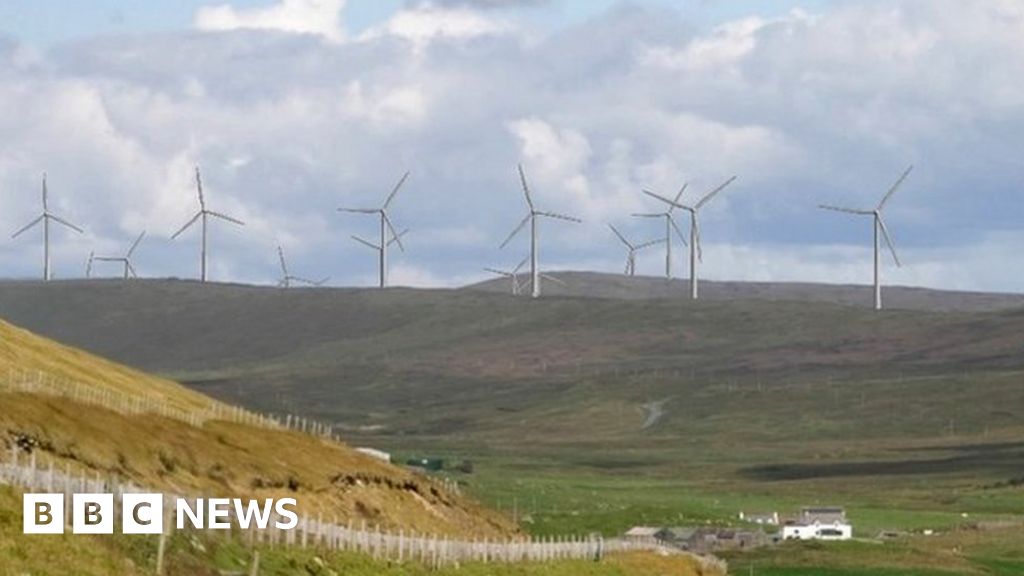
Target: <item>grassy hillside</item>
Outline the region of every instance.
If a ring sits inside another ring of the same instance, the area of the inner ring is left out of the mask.
[[[711,301],[734,300],[800,301],[839,304],[854,306],[871,306],[873,302],[873,287],[866,285],[849,285],[784,282],[727,282],[702,280],[700,284],[700,298]],[[690,297],[689,278],[679,278],[668,281],[661,277],[641,276],[631,277],[603,273],[564,271],[552,274],[565,284],[546,282],[543,286],[544,293],[549,295],[621,299],[669,299],[684,300]],[[884,286],[883,298],[887,308],[902,310],[981,312],[996,311],[1024,307],[1024,295],[1007,293],[959,292],[900,286]],[[467,287],[467,289],[504,293],[509,291],[509,280],[497,278]]]
[[[508,519],[439,489],[428,480],[403,469],[367,457],[344,446],[300,434],[213,421],[200,428],[150,414],[124,415],[95,406],[84,406],[64,398],[3,391],[0,386],[0,445],[6,452],[14,441],[33,440],[41,467],[53,463],[56,468],[128,479],[142,486],[188,494],[258,497],[295,497],[303,510],[382,527],[440,533],[495,537],[515,531]],[[37,371],[73,380],[87,386],[105,386],[126,394],[159,395],[175,403],[201,405],[212,401],[165,379],[154,378],[45,339],[0,321],[0,374],[9,374],[9,368]]]
[[[191,388],[266,411],[299,413],[331,421],[347,431],[348,436],[398,453],[473,460],[475,472],[455,475],[485,501],[522,520],[525,529],[540,534],[597,530],[613,534],[633,524],[735,523],[738,510],[791,510],[807,503],[847,505],[860,535],[873,536],[883,529],[955,529],[975,519],[1024,513],[1019,485],[1024,474],[1024,354],[1024,308],[977,311],[988,305],[959,305],[960,311],[892,310],[876,313],[863,307],[803,299],[684,300],[551,297],[537,301],[478,290],[278,290],[267,288],[163,281],[103,282],[0,284],[0,313],[42,332],[185,382]]]

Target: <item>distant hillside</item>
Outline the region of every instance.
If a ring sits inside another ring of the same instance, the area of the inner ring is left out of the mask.
[[[0,284],[0,315],[41,333],[140,368],[168,375],[200,391],[266,411],[307,413],[348,428],[352,434],[385,432],[396,436],[507,434],[530,422],[558,429],[559,438],[593,435],[595,422],[563,416],[550,420],[555,406],[577,415],[583,408],[638,411],[636,416],[601,421],[601,433],[617,433],[625,441],[641,430],[645,402],[686,397],[686,410],[709,416],[742,408],[719,389],[725,384],[762,389],[826,381],[867,382],[1014,370],[1024,368],[1024,308],[996,312],[872,311],[862,307],[806,300],[627,300],[550,296],[537,301],[479,290],[343,289],[280,290],[276,288],[152,280],[124,282],[106,280],[49,283],[11,282]],[[801,403],[793,402],[740,419],[774,436],[795,432],[770,424],[790,417]],[[913,435],[944,424],[943,408],[923,412],[917,427],[884,420],[867,433],[882,434],[896,426]],[[700,421],[688,418],[670,401],[656,428],[686,435]],[[837,435],[867,421],[862,414],[829,411]],[[936,388],[924,398],[941,406],[955,396],[955,389]],[[809,395],[805,409],[815,410],[825,397]]]
[[[799,301],[840,304],[854,306],[871,306],[873,301],[873,287],[865,285],[841,285],[806,283],[764,282],[719,282],[702,280],[700,284],[700,298],[711,301],[736,300]],[[543,282],[543,292],[550,295],[623,299],[689,299],[690,291],[689,279],[675,279],[668,281],[663,278],[646,276],[628,277],[623,275],[589,272],[562,271],[549,273],[566,284]],[[1024,307],[1024,294],[949,291],[899,286],[884,286],[883,297],[885,308],[899,310],[952,311],[994,311]],[[510,287],[508,280],[498,278],[469,286],[468,289],[507,293]],[[528,281],[528,272],[521,277]]]
[[[116,476],[149,487],[189,494],[258,497],[295,496],[301,509],[389,528],[472,536],[509,534],[515,529],[505,518],[462,498],[447,493],[409,471],[369,458],[344,446],[300,434],[214,421],[198,427],[150,414],[130,416],[54,396],[9,392],[0,384],[0,448],[6,456],[12,443],[32,441],[41,464],[106,476]],[[125,394],[150,397],[156,394],[175,405],[201,407],[214,401],[167,380],[156,378],[38,336],[0,321],[0,378],[36,378],[36,374]]]

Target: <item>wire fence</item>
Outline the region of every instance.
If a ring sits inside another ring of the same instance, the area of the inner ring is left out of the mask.
[[[570,559],[599,561],[607,554],[635,551],[646,551],[689,556],[698,562],[704,574],[724,574],[728,571],[725,562],[713,556],[699,556],[666,547],[653,539],[606,539],[598,535],[549,537],[514,537],[501,540],[484,538],[468,540],[406,531],[388,532],[377,527],[367,528],[365,521],[356,526],[350,521],[344,524],[335,520],[325,520],[322,515],[299,514],[295,529],[284,530],[277,527],[278,516],[272,516],[264,529],[259,529],[251,519],[243,521],[232,510],[228,515],[232,526],[229,535],[253,546],[294,547],[324,551],[343,551],[360,553],[380,560],[420,562],[434,568],[463,563],[499,563],[544,562]],[[34,452],[24,455],[18,446],[13,446],[7,458],[0,462],[0,483],[32,491],[65,494],[67,502],[74,493],[113,493],[116,508],[124,494],[156,492],[133,484],[82,472],[73,473],[67,465],[61,470],[52,463],[39,466]],[[195,500],[179,495],[164,493],[165,509],[165,528],[158,546],[157,573],[162,574],[167,539],[177,526],[176,507],[170,504],[178,499]],[[71,511],[65,506],[65,525],[70,525]],[[120,518],[120,511],[115,509],[113,515]]]
[[[210,399],[204,406],[193,409],[185,409],[164,397],[155,394],[129,393],[113,388],[99,386],[56,377],[39,370],[30,370],[11,367],[8,371],[6,379],[0,378],[0,392],[16,392],[65,398],[78,403],[97,406],[124,415],[154,414],[200,428],[213,421],[227,422],[273,430],[286,430],[315,437],[321,440],[343,443],[340,435],[335,432],[333,425],[308,418],[290,414],[284,416],[258,413]],[[462,489],[458,482],[446,477],[436,477],[424,475],[424,479],[451,494],[462,496]],[[377,460],[384,460],[385,452],[365,448],[356,450]],[[390,462],[389,454],[386,461]]]

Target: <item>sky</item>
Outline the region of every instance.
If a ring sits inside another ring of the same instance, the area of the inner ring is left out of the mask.
[[[46,171],[52,211],[86,230],[53,229],[54,276],[81,277],[90,253],[119,256],[143,229],[148,233],[134,256],[140,276],[196,277],[200,242],[196,229],[170,238],[198,209],[193,168],[200,165],[209,208],[246,221],[244,228],[216,220],[211,226],[211,276],[214,280],[274,284],[280,275],[276,246],[283,246],[293,275],[331,278],[331,285],[372,285],[376,276],[376,255],[349,236],[377,239],[372,217],[336,211],[337,207],[377,207],[406,170],[412,174],[390,208],[407,250],[391,256],[392,283],[413,286],[453,286],[487,278],[484,267],[512,267],[528,253],[527,234],[498,247],[527,213],[515,166],[522,162],[538,208],[579,217],[582,225],[545,219],[540,226],[543,268],[622,272],[627,252],[607,227],[610,222],[639,243],[664,233],[655,221],[630,216],[664,209],[641,189],[671,195],[688,183],[682,201],[692,203],[734,174],[738,179],[701,209],[702,277],[717,280],[804,281],[865,284],[871,282],[871,219],[819,210],[822,202],[871,210],[908,165],[915,169],[883,211],[903,266],[884,255],[885,283],[969,290],[1024,292],[1024,267],[1017,265],[1024,242],[1024,67],[1024,4],[1018,0],[761,1],[571,0],[171,0],[144,3],[0,0],[0,172],[0,277],[28,278],[42,274],[42,230],[9,236],[41,213],[41,175]],[[664,274],[664,251],[656,246],[641,252],[637,267],[642,275]],[[687,277],[685,247],[674,237],[674,276]],[[116,276],[118,266],[97,264],[95,275]]]

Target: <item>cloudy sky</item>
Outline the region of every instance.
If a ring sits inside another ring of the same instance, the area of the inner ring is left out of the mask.
[[[210,208],[246,220],[245,228],[217,222],[212,229],[212,275],[216,280],[269,283],[277,278],[276,245],[285,247],[294,274],[333,277],[332,285],[368,285],[375,280],[374,254],[348,237],[375,234],[372,218],[335,212],[338,206],[375,207],[407,169],[413,173],[392,207],[397,226],[408,227],[407,252],[393,257],[392,281],[415,286],[455,285],[483,278],[482,266],[513,266],[528,250],[526,235],[497,249],[526,211],[515,168],[522,161],[540,208],[579,216],[583,225],[544,221],[542,260],[546,268],[622,271],[625,253],[604,224],[614,223],[636,240],[655,238],[660,227],[628,214],[661,209],[641,188],[672,194],[688,181],[687,202],[734,174],[740,178],[702,212],[705,278],[870,282],[871,221],[817,210],[822,201],[871,209],[908,164],[916,169],[885,210],[904,268],[885,261],[888,282],[945,288],[1024,291],[1024,231],[1024,2],[1017,0],[772,1],[613,0],[182,0],[147,3],[0,0],[0,233],[0,276],[35,277],[41,270],[41,230],[11,240],[9,235],[40,213],[40,174],[48,172],[51,210],[86,229],[85,235],[54,231],[55,276],[81,277],[89,252],[118,254],[147,229],[135,263],[142,275],[192,277],[198,273],[198,233],[169,238],[197,210],[192,166],[201,165]],[[643,274],[661,274],[664,255],[656,248],[644,253],[637,266]],[[683,249],[677,242],[675,270],[685,277]]]

